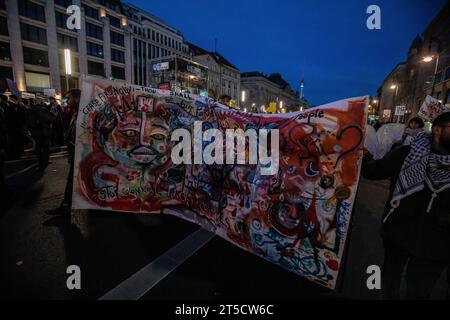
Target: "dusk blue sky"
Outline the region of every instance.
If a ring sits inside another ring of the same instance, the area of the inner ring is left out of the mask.
[[[344,98],[369,94],[375,94],[384,79],[396,64],[406,59],[408,48],[417,34],[422,32],[448,0],[354,0],[350,1],[286,0],[189,0],[151,1],[128,0],[133,4],[144,9],[160,18],[168,24],[182,32],[186,40],[210,51],[214,51],[214,38],[218,39],[218,51],[243,72],[252,71],[260,71],[268,74],[278,72],[288,81],[295,90],[299,90],[300,78],[305,77],[305,96],[311,104],[318,105]],[[371,3],[381,7],[381,30],[367,30],[366,25],[367,15],[366,10]]]

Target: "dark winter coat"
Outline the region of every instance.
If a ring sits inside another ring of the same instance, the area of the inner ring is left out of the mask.
[[[399,207],[392,213],[382,227],[382,235],[384,240],[392,242],[407,251],[415,257],[439,261],[445,261],[450,263],[450,189],[445,190],[438,194],[434,201],[431,211],[427,214],[427,208],[430,202],[432,195],[432,191],[425,185],[424,189],[401,200]],[[389,197],[385,207],[383,218],[386,217],[391,208],[390,202],[404,161],[410,151],[410,146],[404,146],[390,152],[382,160],[374,160],[370,154],[366,154],[363,160],[362,175],[367,179],[376,180],[391,179]]]

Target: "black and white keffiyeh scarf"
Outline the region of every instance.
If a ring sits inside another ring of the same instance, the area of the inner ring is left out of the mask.
[[[401,200],[413,194],[424,189],[425,183],[433,193],[428,206],[427,213],[431,211],[434,200],[439,192],[441,192],[450,187],[450,155],[439,155],[431,152],[432,135],[425,132],[418,134],[411,144],[411,150],[404,162],[398,178],[391,202],[391,209],[389,213],[382,222],[386,222],[389,217],[400,204]]]

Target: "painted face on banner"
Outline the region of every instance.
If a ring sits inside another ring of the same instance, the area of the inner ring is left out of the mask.
[[[150,113],[135,111],[127,113],[121,117],[114,128],[108,135],[105,142],[105,152],[112,158],[130,167],[147,168],[152,171],[166,163],[169,159],[168,155],[169,151],[169,127],[165,121],[159,117],[155,117]]]

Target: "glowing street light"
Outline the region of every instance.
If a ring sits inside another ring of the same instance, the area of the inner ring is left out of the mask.
[[[433,60],[433,56],[427,56],[423,58],[423,61],[429,63],[427,62],[431,62]]]
[[[246,101],[246,91],[242,91],[241,96],[241,101],[244,102]]]
[[[395,90],[397,87],[398,86],[394,84],[392,85],[391,85],[390,89],[393,90]]]

